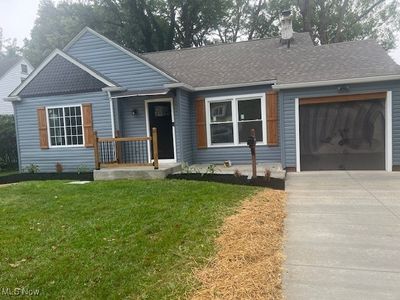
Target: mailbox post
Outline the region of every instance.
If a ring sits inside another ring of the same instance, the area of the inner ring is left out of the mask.
[[[247,143],[251,151],[252,161],[252,179],[253,179],[257,178],[256,161],[256,140],[255,129],[252,129],[251,132],[251,136],[248,138]]]

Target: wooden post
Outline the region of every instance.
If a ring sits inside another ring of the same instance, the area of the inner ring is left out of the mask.
[[[255,129],[251,129],[251,137],[253,138],[254,142],[250,148],[251,148],[252,162],[252,178],[255,179],[257,178],[256,155],[256,138]]]
[[[118,164],[121,164],[122,162],[122,151],[121,142],[115,141],[116,160]],[[121,137],[120,136],[120,132],[121,131],[117,130],[115,136],[117,138]]]
[[[97,170],[101,169],[100,168],[99,152],[98,141],[97,131],[94,131],[93,135],[94,143],[94,150],[95,168]]]
[[[152,130],[152,141],[153,149],[154,169],[158,169],[159,168],[158,155],[158,143],[157,128],[153,127]]]

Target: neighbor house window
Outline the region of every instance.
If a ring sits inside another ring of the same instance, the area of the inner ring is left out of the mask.
[[[78,146],[83,145],[83,132],[81,106],[73,106],[69,107],[63,107],[49,108],[47,109],[48,115],[49,132],[50,142],[51,146],[59,147],[66,146]]]
[[[208,142],[210,146],[246,145],[248,137],[250,136],[251,129],[255,129],[257,142],[265,143],[266,139],[265,135],[265,109],[265,95],[250,95],[248,96],[242,96],[222,98],[207,98],[207,104]]]
[[[26,64],[21,64],[21,71],[23,74],[27,74],[28,72],[28,68]]]

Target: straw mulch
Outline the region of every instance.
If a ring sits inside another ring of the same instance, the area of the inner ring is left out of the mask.
[[[200,282],[200,287],[192,294],[192,299],[282,299],[282,281],[281,276],[284,257],[282,252],[284,217],[285,219],[285,192],[266,189],[245,200],[239,208],[237,213],[225,219],[220,236],[216,239],[217,249],[216,257],[204,268],[195,272],[195,276]]]

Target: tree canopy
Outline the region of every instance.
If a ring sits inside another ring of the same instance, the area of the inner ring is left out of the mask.
[[[88,26],[117,42],[135,51],[144,52],[199,46],[207,44],[279,36],[279,15],[283,10],[292,9],[294,30],[298,32],[310,32],[315,44],[323,44],[371,38],[375,38],[387,49],[393,48],[395,44],[394,34],[400,28],[399,5],[396,0],[86,0],[61,2],[57,5],[50,0],[42,0],[34,26],[31,32],[31,40],[25,40],[23,52],[35,66],[55,48],[63,48],[84,26]]]

